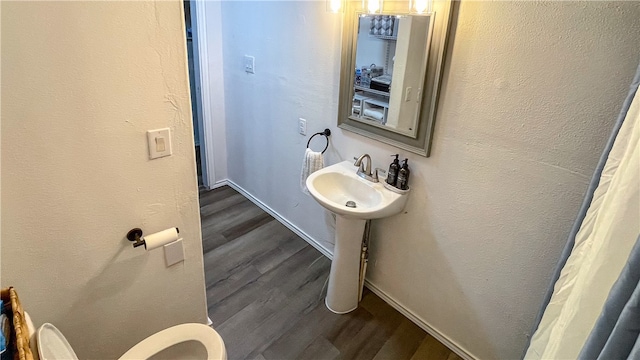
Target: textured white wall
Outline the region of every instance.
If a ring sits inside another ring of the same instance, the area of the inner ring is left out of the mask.
[[[153,2],[2,2],[2,264],[2,286],[12,285],[17,288],[24,306],[38,324],[51,322],[61,329],[81,358],[116,358],[137,342],[156,331],[178,323],[206,321],[202,254],[184,33],[180,0]],[[162,249],[146,253],[142,248],[134,249],[124,236],[129,229],[140,226],[148,233],[174,226],[179,226],[185,243],[185,263],[166,268]],[[146,130],[170,126],[173,137],[173,157],[148,161]]]
[[[307,139],[297,133],[298,117],[307,118],[307,131],[309,135],[327,128],[334,130],[332,141],[341,136],[336,124],[340,54],[340,16],[326,13],[323,2],[266,2],[222,1],[222,29],[223,49],[228,165],[229,178],[305,230],[326,247],[332,248],[333,236],[323,219],[324,213],[314,200],[301,192],[299,187],[300,169]],[[256,56],[256,74],[245,74],[242,63],[244,54]],[[335,151],[340,148],[334,144],[327,151],[330,162],[340,158]],[[320,149],[324,147],[324,139],[315,137],[312,148]]]
[[[424,321],[478,358],[519,358],[551,274],[639,59],[637,40],[640,36],[640,2],[462,2],[456,28],[449,48],[431,158],[405,154],[412,169],[412,190],[405,214],[375,222],[370,280]],[[328,127],[334,130],[327,156],[328,164],[366,153],[371,154],[376,166],[387,167],[397,149],[336,128],[340,50],[340,16],[326,13],[323,2],[233,2],[222,2],[222,20],[229,178],[326,246],[331,246],[333,231],[330,219],[314,200],[300,192],[298,185],[301,161],[307,138],[297,134],[297,117],[307,118],[309,134]],[[256,55],[256,75],[246,75],[242,69],[242,55]]]

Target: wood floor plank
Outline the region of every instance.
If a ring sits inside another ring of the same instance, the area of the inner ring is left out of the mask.
[[[343,322],[338,326],[333,327],[324,335],[334,346],[340,350],[345,349],[352,340],[354,335],[361,331],[361,330],[366,324],[372,320],[373,316],[367,310],[362,307],[358,307],[355,311],[344,315],[349,319],[347,321]]]
[[[221,231],[221,233],[229,242],[256,229],[263,225],[267,224],[271,221],[276,221],[275,219],[265,212],[263,212],[245,221],[234,226],[231,226]]]
[[[410,360],[415,352],[427,335],[424,331],[412,322],[404,318],[400,325],[389,339],[385,343],[372,360]]]
[[[264,274],[274,268],[287,259],[304,248],[309,245],[305,242],[295,241],[288,241],[281,245],[270,250],[254,259],[252,263],[260,273]]]
[[[244,267],[249,265],[253,259],[269,251],[271,247],[280,245],[289,241],[297,241],[295,234],[291,233],[281,224],[275,221],[272,221],[248,233],[233,241],[226,243],[212,251],[208,252],[204,257],[206,263],[205,270],[205,275],[208,285],[214,284],[229,277],[230,272],[235,271],[241,271]],[[264,237],[270,238],[269,242],[263,241]]]
[[[299,355],[296,359],[315,360],[331,360],[339,358],[340,353],[329,341],[322,337],[319,336],[314,339],[312,343],[305,348]]]
[[[203,244],[203,255],[214,249],[228,242],[228,240],[221,234],[217,232],[202,232]]]
[[[325,338],[326,333],[347,321],[350,317],[332,313],[322,306],[319,306],[314,309],[306,316],[299,319],[293,327],[283,334],[261,353],[268,360],[293,359],[303,359],[302,354],[309,345],[319,337]],[[309,324],[315,324],[310,327]],[[331,347],[335,348],[332,344]]]
[[[210,202],[206,204],[201,204],[200,211],[201,217],[206,217],[216,213],[232,207],[248,200],[242,195],[238,193],[232,194],[226,197],[216,201]]]
[[[264,321],[272,316],[274,312],[281,308],[287,301],[286,295],[277,288],[270,288],[263,295],[236,313],[217,327],[217,331],[224,336],[225,342],[228,340],[230,348],[238,348],[241,343],[246,350],[245,340],[247,342],[246,335],[255,331]],[[237,353],[229,354],[231,358],[238,358],[239,354]],[[251,349],[244,354],[247,355],[254,349]]]
[[[284,279],[289,279],[294,278],[293,281],[298,280],[295,278],[305,276],[302,272],[298,270],[305,264],[311,263],[317,256],[317,251],[310,247],[306,247],[294,256],[288,259],[279,266],[263,275],[255,281],[246,285],[231,295],[215,303],[208,303],[209,315],[215,326],[220,324],[251,303],[256,299],[263,296],[266,290],[272,287],[276,287]]]
[[[351,341],[344,348],[340,348],[342,359],[372,359],[378,352],[384,344],[392,335],[405,317],[392,308],[373,293],[368,292],[363,298],[360,304],[361,308],[372,314],[372,318],[365,323],[361,330],[352,335]]]
[[[385,328],[386,331],[390,333],[394,331],[400,324],[400,323],[405,317],[386,303],[379,297],[371,292],[367,292],[363,297],[359,305],[368,311],[376,318],[385,320],[380,325]]]
[[[447,360],[449,356],[453,353],[447,348],[430,335],[427,335],[414,354],[410,360]]]
[[[215,202],[219,201],[227,197],[239,193],[228,186],[224,186],[211,190],[200,191],[199,196],[200,202],[200,206],[206,205]]]
[[[220,211],[201,218],[201,224],[203,233],[214,232],[220,232],[243,223],[256,216],[264,214],[264,211],[247,200],[236,205],[231,208]]]
[[[384,324],[385,320],[374,317],[369,321],[368,321],[358,333],[352,335],[352,338],[345,348],[340,349],[341,353],[340,358],[352,360],[371,359],[375,356],[395,329],[391,330],[386,326],[381,326]]]
[[[244,334],[243,338],[241,351],[235,354],[233,358],[240,359],[251,357],[252,353],[261,353],[272,344],[275,340],[279,338],[279,334],[286,332],[303,316],[322,303],[322,299],[318,296],[324,282],[324,276],[321,275],[327,272],[329,268],[327,263],[317,263],[318,265],[309,269],[309,276],[304,277],[304,281],[296,285],[296,289],[299,289],[294,296],[287,294],[287,299],[277,311],[271,313],[270,316],[260,322],[258,326],[248,334]],[[283,287],[278,287],[281,291]]]
[[[447,359],[448,360],[463,360],[460,356],[455,353],[451,351],[448,356]],[[420,360],[416,358],[414,359],[411,360]]]
[[[367,289],[358,308],[349,314],[337,315],[325,308],[323,287],[329,275],[330,261],[299,237],[230,187],[222,187],[214,190],[200,192],[201,215],[208,309],[214,327],[224,339],[229,360],[240,359],[273,360],[310,359],[381,360],[385,359],[438,360],[459,360],[461,359]]]
[[[255,266],[249,265],[238,271],[234,272],[227,277],[212,284],[207,283],[207,302],[216,302],[236,292],[241,288],[257,280],[262,274]]]

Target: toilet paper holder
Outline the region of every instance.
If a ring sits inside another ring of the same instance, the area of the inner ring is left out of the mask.
[[[134,248],[145,245],[143,246],[147,247],[145,241],[142,236],[143,236],[143,231],[139,228],[134,228],[130,230],[129,230],[127,234],[126,233],[126,238],[130,241],[134,242],[133,246]],[[180,233],[179,232],[179,228],[176,227],[176,232]]]

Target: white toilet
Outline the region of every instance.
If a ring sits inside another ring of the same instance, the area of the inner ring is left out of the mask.
[[[223,340],[217,332],[207,325],[195,323],[188,323],[174,326],[153,334],[137,344],[120,357],[120,360],[131,359],[148,359],[162,351],[177,344],[189,341],[195,341],[201,344],[206,350],[206,358],[213,360],[227,360],[226,351]]]
[[[174,326],[153,334],[137,344],[120,357],[119,360],[132,359],[148,359],[161,352],[176,345],[189,342],[199,343],[206,351],[206,360],[226,360],[227,356],[223,340],[217,332],[207,325],[194,323],[188,323]],[[32,338],[32,352],[38,355],[40,360],[78,360],[77,356],[62,333],[51,324],[45,322],[37,331]],[[29,318],[28,323],[33,328]]]

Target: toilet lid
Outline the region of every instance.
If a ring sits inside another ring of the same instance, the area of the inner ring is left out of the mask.
[[[78,360],[78,358],[70,345],[62,333],[53,325],[49,323],[45,323],[37,330],[37,341],[38,353],[41,360]]]

